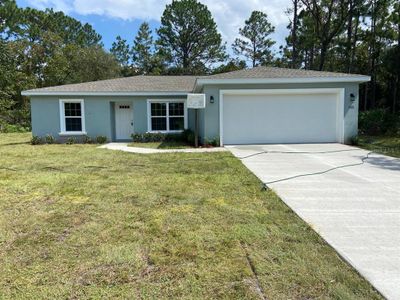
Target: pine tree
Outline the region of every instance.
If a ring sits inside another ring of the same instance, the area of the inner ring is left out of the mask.
[[[275,42],[270,39],[270,34],[274,32],[274,28],[269,22],[266,14],[259,11],[253,11],[249,19],[245,21],[245,26],[239,29],[239,33],[241,37],[236,39],[232,46],[235,54],[244,56],[251,61],[253,67],[262,64],[269,64],[272,60],[272,52],[271,47]]]
[[[222,42],[221,36],[217,30],[217,26],[210,12],[206,6],[196,0],[173,0],[171,4],[167,5],[163,13],[161,20],[161,26],[158,31],[159,38],[157,43],[160,47],[161,53],[174,69],[175,73],[186,74],[204,73],[213,63],[220,62],[226,58],[225,47]]]
[[[138,72],[142,74],[147,74],[152,73],[153,70],[157,68],[158,63],[157,62],[154,46],[154,40],[153,42],[152,32],[147,22],[143,22],[140,26],[136,37],[135,37],[133,46],[131,52],[134,66],[137,68]]]
[[[123,37],[119,36],[116,37],[116,41],[112,43],[112,46],[110,50],[111,53],[123,68],[129,66],[130,62],[130,50],[126,40],[121,38]]]

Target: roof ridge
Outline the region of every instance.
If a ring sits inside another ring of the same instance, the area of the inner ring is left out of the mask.
[[[369,77],[363,75],[321,71],[263,66],[259,66],[254,68],[237,70],[228,72],[211,75],[147,75],[143,74],[126,77],[122,77],[79,83],[72,83],[63,85],[32,89],[27,91],[23,91],[23,95],[53,94],[60,93],[66,94],[71,93],[85,93],[89,94],[110,93],[120,94],[127,93],[174,93],[189,93],[195,91],[199,91],[199,87],[204,84],[241,83],[253,83],[264,84],[268,83],[313,82],[364,82],[370,80]]]

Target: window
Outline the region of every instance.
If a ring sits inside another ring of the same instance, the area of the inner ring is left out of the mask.
[[[186,119],[185,106],[184,102],[174,101],[158,101],[150,100],[148,106],[150,112],[149,119],[149,131],[175,132],[185,130],[185,125]]]
[[[83,100],[60,100],[60,116],[61,134],[67,134],[65,133],[76,134],[85,134],[84,111],[84,104]]]

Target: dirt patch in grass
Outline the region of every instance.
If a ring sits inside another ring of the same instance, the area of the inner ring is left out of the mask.
[[[198,299],[350,299],[381,299],[371,286],[348,265],[306,224],[301,220],[271,191],[262,191],[260,183],[231,153],[175,153],[160,155],[144,155],[97,149],[95,145],[50,145],[32,146],[25,143],[29,140],[29,134],[0,134],[0,200],[0,299],[80,298],[119,298],[168,299],[175,298]]]

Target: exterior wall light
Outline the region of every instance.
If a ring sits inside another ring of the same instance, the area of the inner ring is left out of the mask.
[[[350,95],[350,100],[352,103],[355,102],[356,98],[354,94],[352,92]]]
[[[214,97],[212,96],[210,96],[210,103],[214,103]]]

